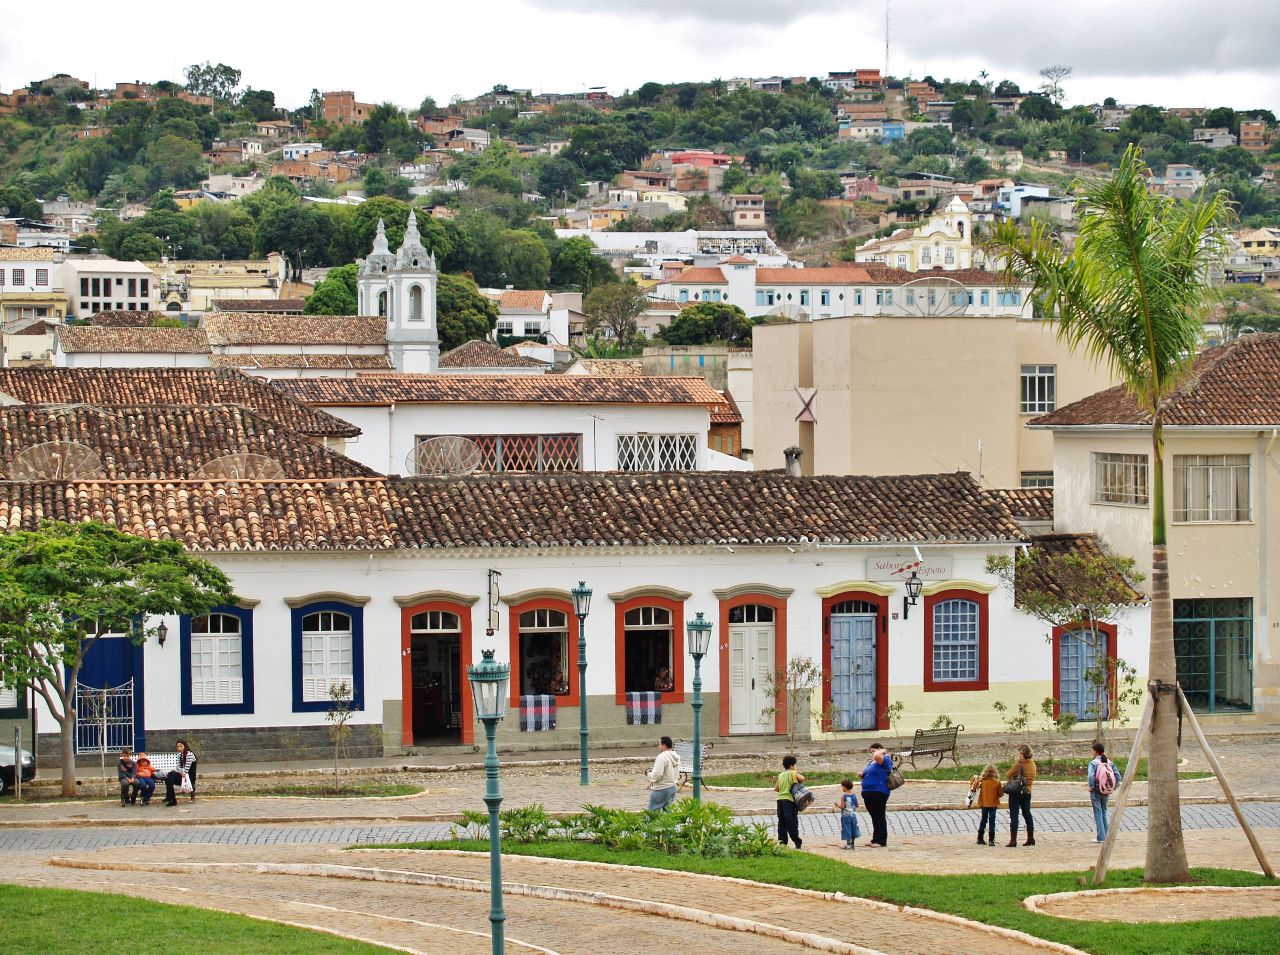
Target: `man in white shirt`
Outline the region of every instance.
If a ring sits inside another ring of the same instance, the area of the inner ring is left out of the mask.
[[[660,750],[652,769],[646,775],[650,785],[649,810],[663,809],[675,802],[680,761],[678,754],[674,752],[671,737],[663,735],[660,739]]]

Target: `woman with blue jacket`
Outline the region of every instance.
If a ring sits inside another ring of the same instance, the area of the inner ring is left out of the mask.
[[[866,844],[866,848],[878,848],[887,846],[887,803],[890,793],[888,781],[893,765],[891,757],[881,744],[873,743],[870,748],[871,759],[863,770],[858,774],[862,782],[862,801],[872,820],[872,841]]]

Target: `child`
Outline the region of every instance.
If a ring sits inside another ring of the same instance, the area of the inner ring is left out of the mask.
[[[136,783],[138,793],[141,797],[141,805],[146,806],[154,792],[156,784],[154,777],[154,769],[148,757],[143,753],[138,755],[136,763]]]
[[[851,779],[847,778],[841,781],[842,792],[836,805],[841,814],[841,837],[844,842],[844,848],[851,850],[855,848],[855,838],[862,837],[856,813],[858,805],[857,797],[853,791],[855,785]]]
[[[996,768],[993,764],[987,764],[980,777],[974,777],[971,788],[977,795],[977,804],[981,811],[976,844],[984,844],[983,832],[985,827],[988,832],[988,839],[985,844],[993,847],[997,812],[1003,790],[1003,785]]]
[[[138,786],[136,775],[136,763],[132,756],[132,751],[130,747],[125,747],[121,749],[118,765],[118,778],[120,789],[120,798],[122,807],[133,804],[137,798]]]

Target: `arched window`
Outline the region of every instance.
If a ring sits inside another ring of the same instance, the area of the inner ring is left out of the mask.
[[[756,604],[747,604],[730,608],[728,615],[728,622],[732,624],[739,623],[773,623],[775,619],[775,612],[773,608],[766,605]]]
[[[988,594],[973,591],[947,589],[925,597],[924,619],[925,639],[924,668],[924,690],[931,691],[988,689]]]
[[[197,617],[182,617],[180,623],[181,710],[183,714],[202,714],[252,713],[254,709],[253,641],[252,610],[242,607],[218,607],[208,614]]]
[[[422,321],[424,317],[423,312],[423,291],[421,285],[415,284],[410,288],[409,299],[409,320],[414,321]]]
[[[377,314],[384,317],[388,317],[387,300],[387,292],[384,290],[377,293]]]
[[[354,693],[354,658],[352,617],[348,614],[330,610],[307,613],[302,619],[301,632],[302,697],[305,702],[329,701],[331,690],[345,686],[348,697]]]
[[[647,605],[624,611],[623,653],[624,669],[623,692],[674,692],[673,661],[675,642],[671,610],[663,607]]]
[[[561,610],[543,607],[522,612],[518,616],[520,656],[520,693],[525,694],[549,694],[564,696],[570,693],[570,662],[568,614]]]
[[[830,614],[879,614],[881,605],[870,601],[858,599],[860,600],[846,600],[833,604],[830,609]]]
[[[412,634],[424,635],[446,633],[461,633],[460,619],[457,614],[440,610],[430,610],[414,614],[410,619],[410,629]]]

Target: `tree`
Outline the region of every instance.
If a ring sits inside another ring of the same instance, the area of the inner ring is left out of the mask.
[[[370,198],[383,195],[387,195],[403,201],[408,201],[410,197],[409,191],[411,184],[408,180],[398,175],[390,174],[378,166],[370,164],[365,170],[362,177],[365,194]]]
[[[437,327],[442,350],[448,350],[471,340],[483,340],[489,337],[496,326],[498,315],[497,305],[480,293],[475,282],[466,276],[443,273],[438,275],[437,290]]]
[[[355,315],[358,309],[357,280],[358,267],[353,263],[332,269],[307,298],[304,308],[304,314],[333,315]]]
[[[993,93],[994,97],[1014,97],[1022,95],[1018,84],[1010,80],[1005,79],[1000,81],[995,87]]]
[[[222,63],[213,66],[207,61],[203,64],[193,64],[184,70],[188,91],[196,95],[208,96],[222,100],[230,100],[241,79],[241,71]]]
[[[500,258],[502,270],[508,283],[519,289],[544,289],[548,283],[552,260],[545,244],[537,234],[529,230],[506,230],[502,237]]]
[[[582,168],[589,179],[609,179],[624,169],[636,166],[649,153],[648,144],[644,138],[623,126],[613,123],[601,123],[593,126],[582,125],[574,127],[571,133],[569,146],[564,152],[564,156]]]
[[[166,133],[146,147],[145,154],[151,188],[156,189],[171,186],[181,189],[194,188],[204,176],[204,160],[199,142]]]
[[[30,190],[14,185],[10,185],[0,190],[0,208],[7,216],[25,218],[40,221],[43,213],[41,204]]]
[[[664,91],[663,85],[652,81],[643,84],[636,90],[634,95],[641,106],[651,106],[655,104]]]
[[[577,199],[583,193],[582,184],[585,172],[571,160],[562,156],[554,156],[543,162],[538,172],[537,187],[541,194],[550,198],[567,196]]]
[[[254,119],[261,122],[276,118],[277,114],[274,92],[269,90],[256,90],[248,87],[240,96],[240,105],[251,113]]]
[[[620,350],[627,351],[633,346],[637,337],[637,319],[647,306],[647,300],[643,291],[631,281],[603,285],[594,289],[584,300],[584,310],[587,317],[586,330],[594,334],[602,330],[619,343]]]
[[[50,522],[35,531],[17,531],[0,536],[0,675],[7,684],[27,685],[42,698],[61,729],[62,795],[76,795],[75,738],[75,689],[86,654],[102,634],[127,634],[139,645],[156,632],[148,618],[164,615],[204,615],[213,607],[235,600],[228,577],[210,563],[187,552],[178,541],[149,541],[98,523],[67,524]]]
[[[325,214],[311,205],[298,205],[272,208],[265,213],[258,224],[255,241],[258,254],[266,255],[272,252],[281,252],[297,272],[307,265],[318,264],[326,259],[332,224]]]
[[[436,101],[431,95],[426,95],[421,102],[418,111],[418,115],[425,117],[430,117],[434,115],[438,112],[438,106]]]
[[[118,257],[123,260],[130,261],[159,261],[165,253],[164,245],[158,237],[145,232],[135,232],[126,236],[121,242],[118,248]]]
[[[737,306],[721,302],[701,302],[682,309],[662,332],[662,338],[668,343],[678,345],[706,344],[718,341],[737,343],[750,340],[752,323],[743,310]]]
[[[1015,222],[996,225],[990,245],[993,258],[1005,257],[1010,276],[1031,284],[1033,297],[1045,314],[1056,317],[1058,334],[1073,350],[1079,348],[1110,366],[1150,421],[1152,444],[1152,532],[1151,631],[1148,676],[1155,692],[1149,755],[1149,830],[1144,878],[1153,882],[1186,881],[1189,876],[1181,826],[1178,788],[1176,671],[1168,559],[1163,428],[1166,400],[1185,379],[1203,331],[1202,321],[1212,296],[1205,277],[1207,262],[1221,253],[1223,228],[1229,218],[1229,207],[1220,193],[1183,203],[1149,192],[1140,148],[1129,146],[1111,178],[1086,181],[1079,202],[1079,235],[1071,252],[1044,222],[1031,222],[1024,231]]]
[[[364,136],[367,150],[372,153],[390,153],[398,159],[405,161],[415,158],[419,151],[418,135],[403,112],[392,103],[382,103],[374,108],[364,124]]]
[[[617,276],[607,260],[595,254],[595,244],[586,236],[576,236],[558,243],[553,256],[552,285],[560,289],[576,288],[585,295],[597,285],[608,282],[617,281]]]
[[[802,716],[808,711],[812,715],[813,691],[821,689],[826,680],[821,664],[809,657],[793,657],[788,660],[787,665],[772,672],[765,679],[764,692],[773,702],[761,710],[762,715],[773,716],[784,715],[789,753],[794,753]]]
[[[1040,89],[1056,104],[1060,104],[1064,96],[1062,82],[1072,74],[1072,67],[1064,65],[1052,65],[1041,69],[1038,74],[1045,80]]]
[[[1062,109],[1051,96],[1029,95],[1022,100],[1018,107],[1018,116],[1025,120],[1034,120],[1052,122],[1058,119],[1062,113]]]

